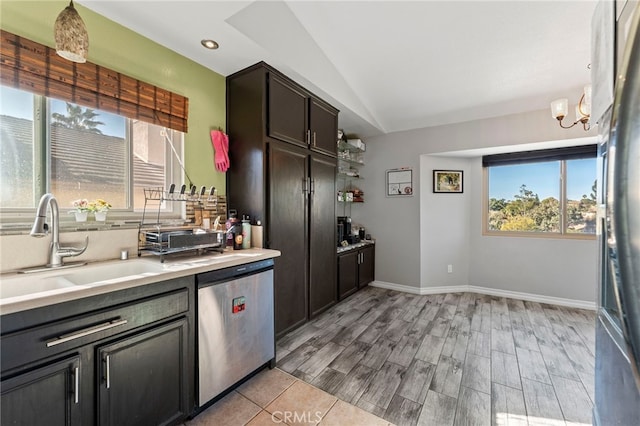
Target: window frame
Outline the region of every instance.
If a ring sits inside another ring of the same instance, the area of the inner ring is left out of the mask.
[[[594,153],[593,158],[597,158],[595,145],[573,147],[517,153],[500,154],[493,156],[483,157],[482,166],[483,177],[482,194],[482,236],[534,238],[569,239],[574,240],[595,240],[598,233],[575,233],[567,232],[568,215],[567,184],[567,162],[578,158],[562,157],[563,153],[573,153],[593,149]],[[560,224],[560,232],[539,231],[535,232],[517,231],[502,231],[489,229],[489,203],[490,199],[489,188],[489,168],[504,165],[529,164],[537,162],[551,162],[560,161],[559,192]],[[487,165],[489,157],[493,157],[499,160],[504,160],[504,164]],[[527,156],[531,159],[527,162]],[[581,158],[592,158],[589,156]],[[545,157],[549,159],[539,159]]]
[[[32,220],[41,196],[51,191],[51,160],[51,137],[50,98],[37,94],[31,93],[34,99],[33,106],[33,207],[0,207],[0,225],[5,229],[20,229]],[[139,223],[143,216],[143,208],[136,209],[134,200],[135,184],[133,177],[134,158],[132,128],[134,119],[122,116],[125,120],[125,136],[126,174],[124,186],[127,208],[111,209],[109,213],[109,222],[118,222],[124,224],[131,222]],[[165,188],[171,183],[175,183],[177,187],[184,183],[184,176],[180,164],[169,145],[164,144],[165,157]],[[167,203],[160,212],[160,217],[167,220],[176,219],[184,219],[186,208],[179,203]],[[70,206],[59,205],[60,214],[59,219],[62,225],[76,224],[74,217],[66,213],[74,209]],[[177,152],[184,160],[184,132],[179,144],[174,143]],[[92,228],[105,226],[110,227],[110,223],[100,224],[92,221],[85,224],[90,224]],[[158,207],[154,204],[151,208],[156,212]],[[159,124],[147,123],[156,126]]]

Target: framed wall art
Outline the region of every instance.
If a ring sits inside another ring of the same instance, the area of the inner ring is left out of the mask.
[[[433,170],[433,193],[463,193],[463,170]]]
[[[404,197],[413,195],[412,173],[412,169],[408,168],[401,168],[399,169],[395,169],[387,170],[386,175],[386,181],[387,185],[386,194],[389,197]]]

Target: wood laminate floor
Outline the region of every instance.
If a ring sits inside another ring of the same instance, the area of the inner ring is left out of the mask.
[[[345,401],[398,425],[590,425],[594,394],[595,312],[519,300],[468,293],[456,293],[420,296],[372,287],[367,287],[308,323],[277,341],[277,367]]]

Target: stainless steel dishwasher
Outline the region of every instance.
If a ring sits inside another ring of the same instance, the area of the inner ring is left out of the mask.
[[[198,295],[198,352],[199,406],[203,406],[218,395],[266,363],[275,360],[273,266],[273,260],[270,259],[197,275]]]

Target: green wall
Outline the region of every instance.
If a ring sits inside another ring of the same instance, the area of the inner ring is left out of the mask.
[[[209,133],[212,128],[225,127],[225,77],[218,74],[80,5],[75,4],[88,30],[90,39],[88,61],[101,65],[138,79],[172,91],[189,98],[189,123],[188,132],[185,136],[185,168],[195,185],[217,186],[220,194],[225,194],[225,173],[216,172]],[[57,15],[68,5],[69,1],[1,1],[0,2],[0,28],[48,46],[54,47],[53,26]]]

